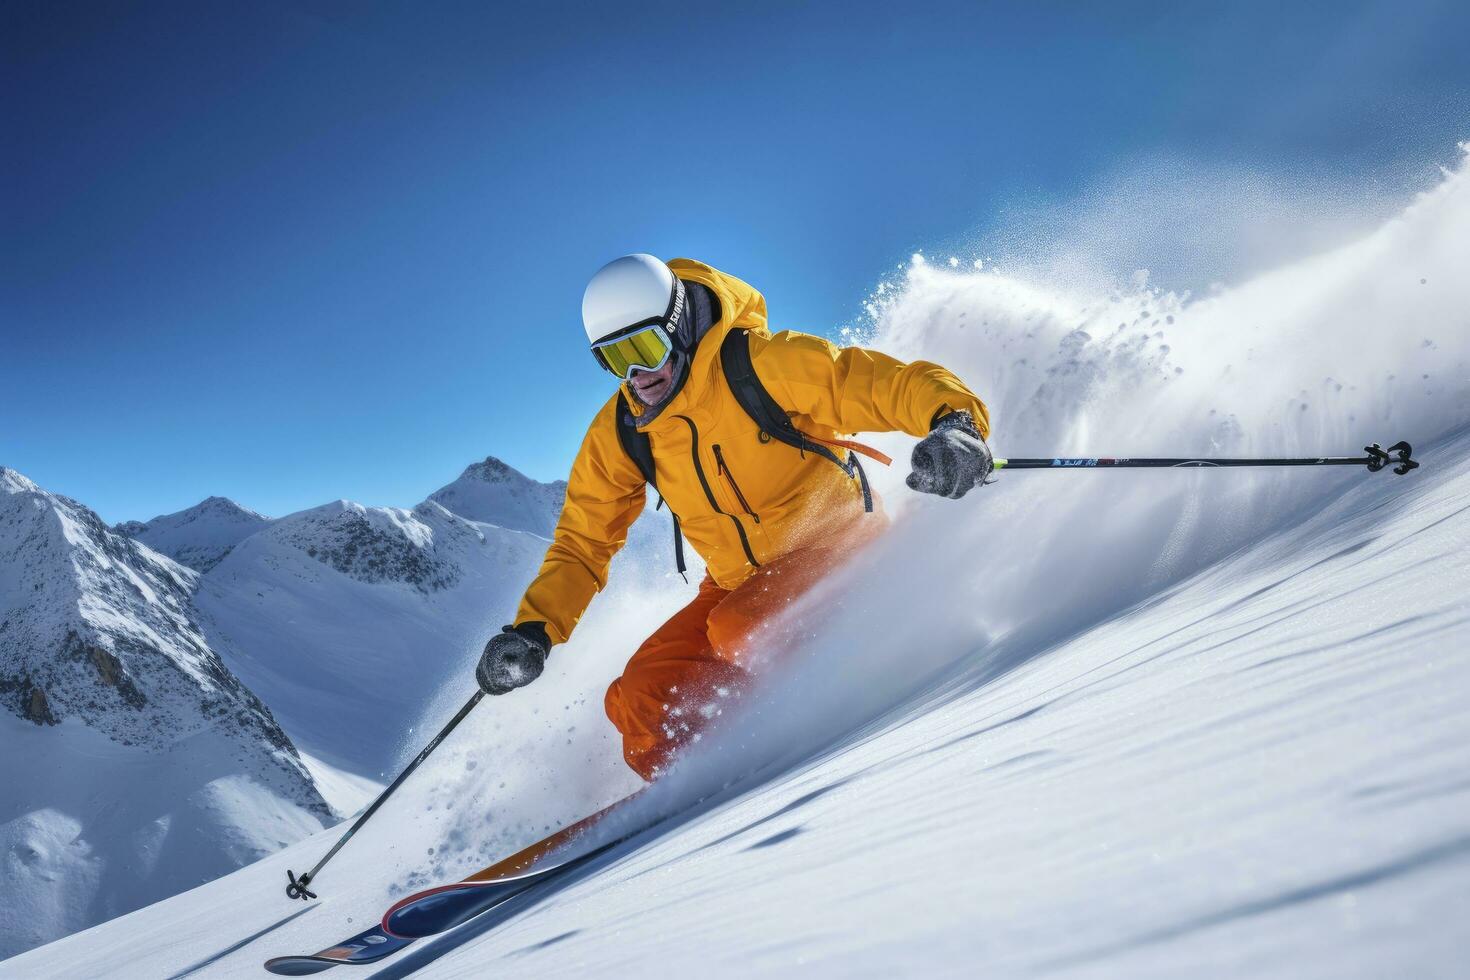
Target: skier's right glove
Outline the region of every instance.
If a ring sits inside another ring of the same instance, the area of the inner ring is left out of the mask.
[[[912,471],[906,482],[910,489],[956,499],[962,498],[973,487],[983,484],[993,468],[993,457],[968,411],[961,410],[947,414],[933,423],[930,433],[914,447],[911,458]]]
[[[514,626],[507,626],[487,642],[476,670],[476,678],[482,690],[491,695],[500,695],[530,683],[542,673],[550,645],[544,625],[537,621]]]

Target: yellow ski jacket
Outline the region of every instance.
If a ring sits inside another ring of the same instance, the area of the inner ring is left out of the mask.
[[[698,344],[684,385],[660,414],[640,430],[649,436],[659,491],[679,521],[686,540],[703,559],[717,585],[733,590],[762,564],[839,531],[863,511],[860,486],[831,461],[766,437],[735,399],[723,375],[719,347],[732,328],[748,330],[751,362],[761,383],[801,431],[821,442],[852,433],[901,430],[919,438],[927,434],[935,417],[956,410],[969,410],[983,436],[989,435],[988,409],[950,371],[927,361],[904,363],[884,354],[856,347],[841,348],[823,338],[791,331],[769,333],[764,296],[743,281],[690,259],[675,259],[667,264],[680,279],[705,285],[718,296],[721,318]],[[544,622],[553,643],[565,642],[596,592],[604,587],[609,565],[646,502],[645,480],[617,437],[618,396],[615,392],[594,418],[572,467],[562,513],[543,564],[519,606],[514,623]],[[625,400],[637,413],[640,404],[629,390]]]

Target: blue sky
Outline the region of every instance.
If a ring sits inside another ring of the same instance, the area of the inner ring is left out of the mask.
[[[108,520],[153,517],[219,493],[273,515],[341,498],[409,506],[488,453],[544,480],[561,476],[610,381],[587,356],[577,313],[585,278],[608,258],[633,250],[701,258],[751,281],[768,294],[775,326],[829,333],[855,318],[870,286],[913,251],[983,232],[999,213],[1038,200],[1064,200],[1137,160],[1157,157],[1349,178],[1452,157],[1455,140],[1470,137],[1470,10],[1464,3],[565,4],[257,3],[7,3],[0,13],[0,237],[0,462],[95,508]]]

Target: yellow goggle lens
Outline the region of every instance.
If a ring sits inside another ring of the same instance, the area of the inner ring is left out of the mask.
[[[654,325],[636,333],[596,346],[594,349],[610,372],[626,380],[632,368],[636,367],[654,371],[663,366],[671,351],[671,346],[662,330]]]

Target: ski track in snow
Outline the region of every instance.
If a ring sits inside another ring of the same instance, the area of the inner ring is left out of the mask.
[[[367,972],[379,977],[748,974],[1098,976],[1455,976],[1470,902],[1469,719],[1470,471],[1470,182],[1463,168],[1367,238],[1198,301],[1157,291],[1143,278],[1110,294],[1077,294],[1001,273],[957,273],[919,262],[873,296],[871,330],[879,347],[952,365],[993,405],[999,454],[1351,454],[1366,441],[1413,440],[1424,468],[1407,477],[1354,471],[1014,472],[964,502],[918,500],[897,490],[904,467],[879,477],[897,529],[779,625],[804,640],[734,731],[714,738],[639,804],[651,814],[705,801],[564,879]],[[284,869],[308,867],[341,831],[334,828],[199,888],[0,964],[0,976],[258,976],[267,956],[315,950],[364,928],[407,889],[455,877],[633,788],[600,718],[601,690],[638,638],[683,598],[665,589],[647,601],[626,582],[603,598],[536,688],[479,712],[319,880],[324,901],[303,911],[283,899]],[[426,717],[438,722],[468,693],[452,683]],[[906,440],[882,440],[904,459]]]

